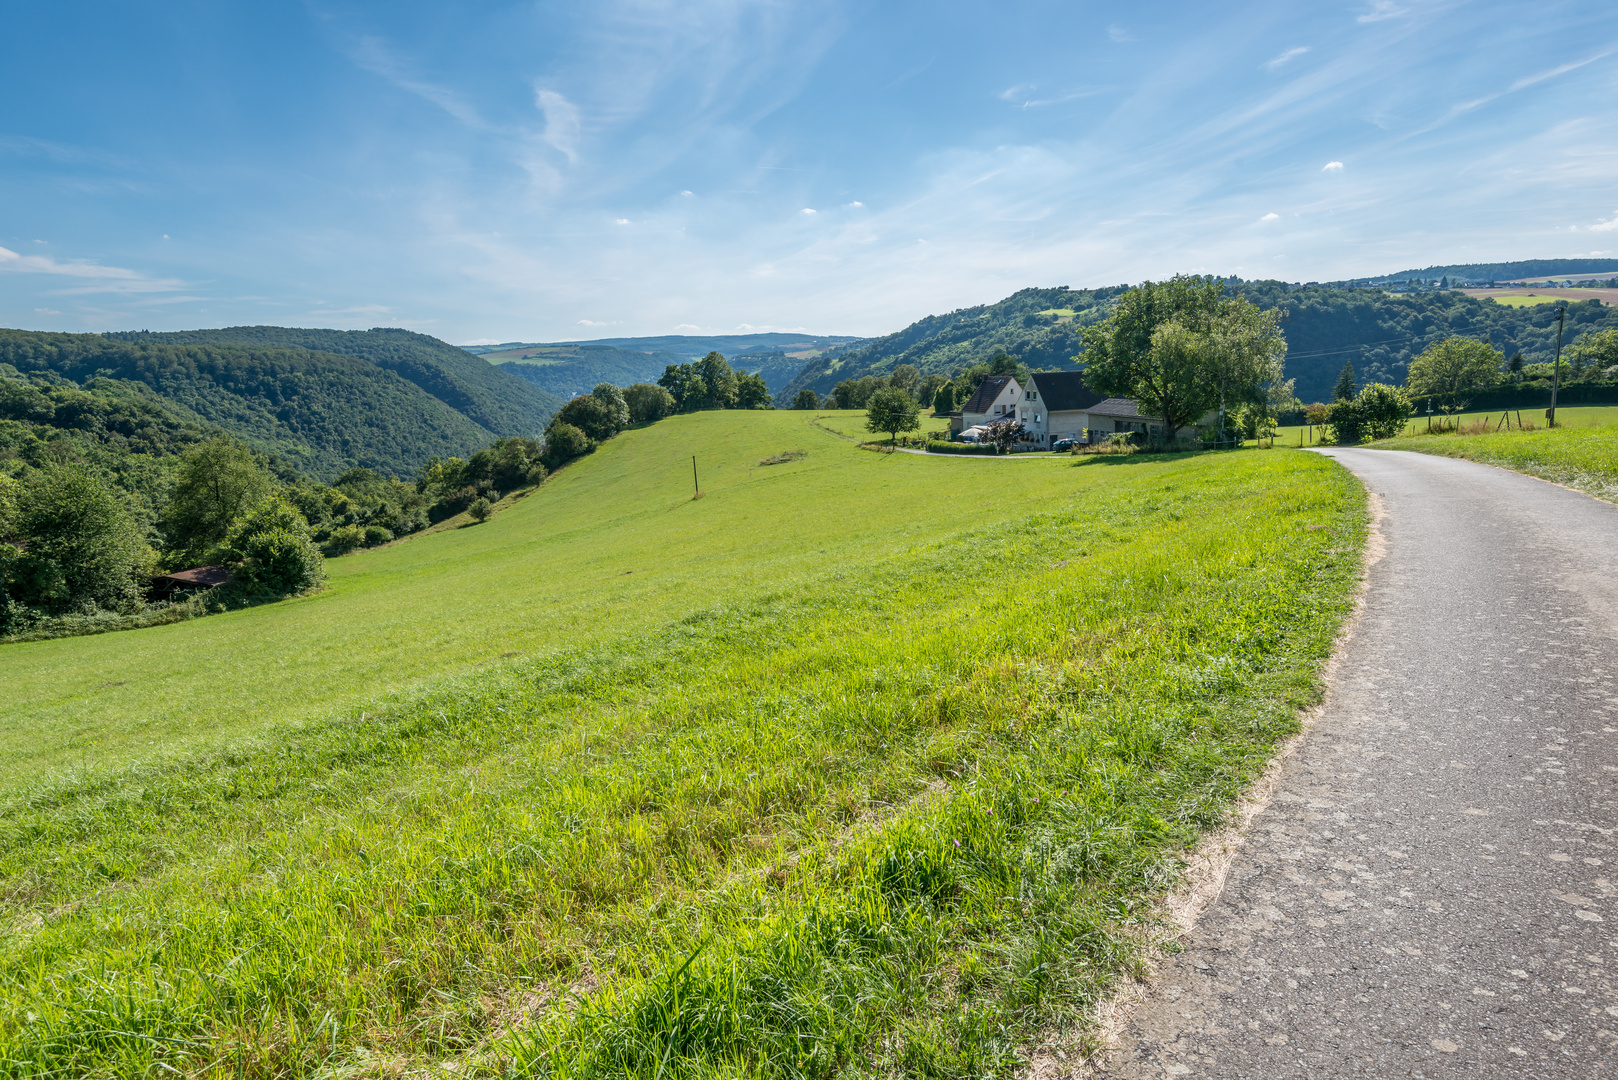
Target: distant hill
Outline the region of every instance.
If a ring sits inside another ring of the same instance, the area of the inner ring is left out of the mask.
[[[804,363],[831,350],[843,348],[862,340],[846,336],[775,333],[702,336],[678,335],[551,343],[507,343],[497,346],[469,346],[464,349],[561,398],[588,392],[601,381],[626,386],[636,382],[655,381],[667,365],[687,362],[717,350],[735,367],[762,374],[772,393],[782,390]]]
[[[1109,302],[1129,289],[1125,286],[1075,291],[1066,287],[1024,289],[995,304],[980,305],[918,320],[907,328],[859,347],[824,355],[809,362],[777,398],[789,400],[804,387],[825,395],[840,381],[869,374],[886,374],[902,363],[914,365],[922,374],[958,372],[1003,350],[1036,369],[1073,369],[1072,357],[1081,350],[1080,328],[1105,317]]]
[[[81,388],[107,381],[143,386],[168,404],[170,416],[224,429],[263,451],[286,458],[298,469],[327,481],[358,465],[393,475],[413,475],[431,456],[467,456],[500,435],[538,433],[554,398],[435,339],[400,331],[340,332],[256,327],[168,334],[59,334],[0,329],[0,361],[24,374],[49,373]],[[344,353],[288,346],[299,339],[344,347]],[[458,400],[487,424],[455,407]]]
[[[182,345],[231,345],[309,350],[360,358],[400,376],[495,435],[536,435],[560,405],[562,398],[469,356],[466,351],[436,338],[402,329],[380,328],[364,331],[248,326],[222,329],[151,334],[143,332],[104,335],[116,339]]]
[[[1493,263],[1441,265],[1366,278],[1349,279],[1334,284],[1353,282],[1377,284],[1398,284],[1411,280],[1438,282],[1447,277],[1452,285],[1510,281],[1527,278],[1560,278],[1588,274],[1618,272],[1618,259],[1602,258],[1598,259],[1548,259]]]
[[[1353,362],[1359,381],[1402,383],[1410,360],[1433,342],[1456,333],[1486,339],[1508,356],[1520,350],[1528,362],[1550,361],[1554,348],[1555,305],[1515,308],[1451,291],[1430,290],[1394,295],[1382,289],[1231,279],[1228,287],[1263,308],[1284,307],[1283,329],[1289,346],[1286,375],[1297,380],[1296,393],[1306,401],[1328,400],[1344,362]],[[1104,318],[1126,286],[1090,290],[1026,288],[997,303],[924,318],[901,331],[855,348],[825,354],[810,361],[776,399],[784,405],[804,386],[826,395],[841,380],[889,373],[900,364],[913,364],[923,373],[954,374],[1003,350],[1036,370],[1071,370],[1082,366],[1082,327]],[[1618,309],[1592,301],[1569,304],[1565,345],[1590,330],[1618,325]]]
[[[1403,384],[1409,362],[1429,345],[1455,334],[1487,340],[1507,357],[1520,350],[1527,362],[1550,362],[1555,351],[1555,305],[1512,307],[1448,290],[1391,295],[1380,289],[1290,285],[1279,281],[1240,282],[1231,286],[1262,308],[1282,307],[1288,312],[1282,323],[1289,349],[1285,374],[1297,381],[1296,394],[1305,401],[1329,401],[1335,381],[1345,362],[1353,362],[1360,384],[1370,381]],[[1568,304],[1564,347],[1584,333],[1618,325],[1618,309],[1592,300]]]

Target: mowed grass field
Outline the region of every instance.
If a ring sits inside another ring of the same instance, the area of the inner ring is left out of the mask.
[[[432,535],[330,561],[331,587],[314,597],[135,632],[0,647],[0,684],[8,689],[0,719],[0,788],[39,781],[64,769],[97,769],[161,756],[352,705],[375,705],[427,678],[439,678],[543,649],[572,648],[664,623],[736,591],[860,561],[977,516],[986,487],[894,456],[848,452],[848,444],[809,423],[809,414],[771,410],[725,426],[704,415],[676,417],[604,444],[583,466],[564,469],[541,491],[482,525]],[[1047,473],[1018,491],[1032,505],[1065,491],[1072,481],[1061,473]],[[863,435],[864,413],[831,413],[821,421]],[[759,460],[796,448],[809,451],[803,460],[760,468]],[[706,498],[692,500],[692,457]]]
[[[335,562],[333,588],[310,599],[145,631],[3,647],[8,744],[18,744],[0,805],[0,1074],[15,1076],[1011,1076],[1036,1038],[1083,1049],[1083,1017],[1115,981],[1140,969],[1158,897],[1176,881],[1182,851],[1222,817],[1319,692],[1319,673],[1357,584],[1366,510],[1360,485],[1328,459],[1285,451],[992,463],[864,451],[787,413],[701,413],[623,434],[490,522]],[[759,457],[806,448],[803,460],[759,469]],[[693,452],[706,497],[689,498]]]
[[[807,414],[813,416],[816,424],[858,442],[874,442],[887,441],[887,433],[872,433],[866,429],[867,414],[862,410],[825,410]],[[949,428],[949,418],[930,415],[924,410],[920,416],[920,427],[910,435],[924,434],[932,431],[947,432]]]

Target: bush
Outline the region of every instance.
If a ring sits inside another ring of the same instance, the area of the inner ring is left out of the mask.
[[[616,416],[611,408],[592,395],[586,394],[574,398],[563,405],[552,422],[552,428],[558,425],[574,427],[595,442],[605,441],[616,435],[620,429]]]
[[[332,556],[341,556],[363,545],[364,541],[364,533],[360,526],[350,524],[339,527],[331,532],[323,547],[326,554]]]
[[[1341,445],[1352,445],[1360,442],[1368,435],[1374,439],[1389,438],[1398,433],[1411,413],[1410,399],[1403,389],[1385,384],[1371,383],[1363,387],[1353,399],[1333,404],[1326,423],[1331,428],[1333,441]]]
[[[488,519],[493,514],[493,507],[487,498],[480,497],[469,506],[467,512],[475,521],[482,522]]]
[[[478,498],[485,493],[477,485],[467,485],[439,499],[428,511],[428,520],[435,524],[462,513]]]
[[[394,534],[386,528],[378,525],[367,525],[364,529],[363,537],[366,546],[373,546],[391,542],[394,538]]]
[[[120,498],[83,466],[67,465],[32,474],[16,493],[12,527],[23,545],[5,545],[3,592],[19,605],[52,613],[100,608],[119,609],[139,601],[154,557]]]
[[[253,534],[245,540],[241,548],[244,558],[239,574],[241,580],[267,591],[282,595],[304,591],[320,584],[324,579],[324,559],[305,532],[277,528]]]
[[[624,392],[630,423],[637,423],[657,421],[672,415],[676,410],[677,404],[672,394],[664,387],[643,382],[631,385]]]
[[[568,461],[593,451],[595,443],[581,429],[560,419],[559,413],[558,419],[554,419],[547,430],[543,461],[547,468],[554,470]]]

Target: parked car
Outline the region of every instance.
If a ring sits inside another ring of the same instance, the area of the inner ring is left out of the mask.
[[[1052,443],[1051,448],[1052,452],[1070,452],[1074,448],[1075,440],[1070,438],[1065,439],[1059,439]]]

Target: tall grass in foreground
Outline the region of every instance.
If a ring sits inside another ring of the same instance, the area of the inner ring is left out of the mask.
[[[1086,1007],[1138,963],[1151,900],[1175,881],[1181,851],[1224,812],[1317,693],[1318,668],[1350,603],[1363,527],[1362,494],[1353,479],[1315,454],[1215,454],[1169,464],[1089,463],[1114,475],[1079,502],[713,606],[651,634],[525,660],[448,683],[380,713],[337,716],[240,747],[13,798],[0,818],[0,888],[9,932],[0,959],[0,1063],[13,1076],[257,1076],[407,1075],[437,1063],[465,1076],[1008,1076],[1035,1032],[1076,1029]]]
[[[1379,448],[1412,450],[1482,462],[1533,475],[1611,501],[1618,501],[1618,426],[1598,425],[1490,433],[1468,433],[1464,426],[1460,433],[1393,439],[1373,444]]]

